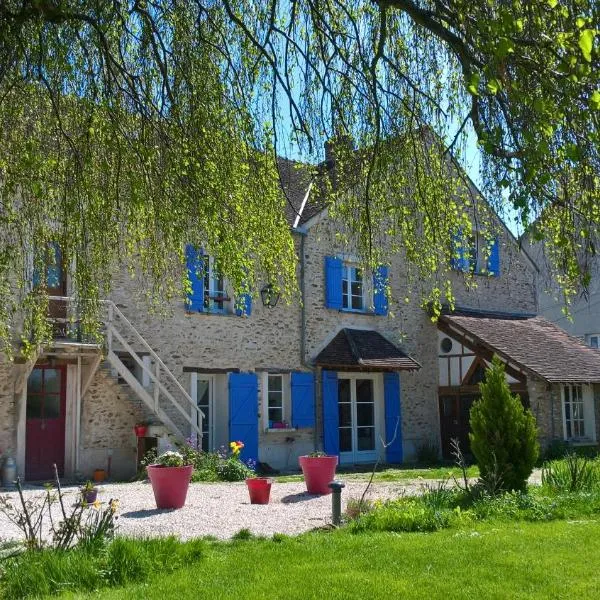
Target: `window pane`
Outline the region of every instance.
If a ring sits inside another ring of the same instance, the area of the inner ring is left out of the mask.
[[[343,404],[338,404],[339,424],[340,427],[347,427],[351,426],[351,405],[346,403],[341,403]]]
[[[366,402],[372,403],[373,401],[372,385],[373,383],[371,379],[356,379],[356,386],[357,402],[361,403]]]
[[[352,451],[352,433],[350,428],[339,428],[339,440],[340,452],[347,452]]]
[[[358,282],[362,282],[362,270],[358,268],[354,268],[356,269],[353,269],[352,280]]]
[[[42,389],[42,374],[43,370],[38,368],[34,368],[31,373],[28,379],[28,385],[27,383],[28,392],[36,393],[40,393]]]
[[[268,403],[269,407],[281,407],[282,405],[282,393],[280,392],[269,392],[268,395]]]
[[[352,309],[357,310],[362,310],[363,308],[363,300],[362,296],[352,296]]]
[[[278,422],[282,422],[283,420],[283,412],[281,408],[269,408],[269,421],[272,421],[273,423]]]
[[[341,403],[346,402],[346,403],[350,402],[351,398],[350,393],[350,379],[338,379],[338,401]]]
[[[370,403],[371,404],[357,404],[357,426],[370,426],[374,425],[374,404]]]
[[[45,393],[60,393],[60,371],[56,369],[44,369],[44,389]]]
[[[368,450],[374,450],[375,446],[375,442],[374,427],[358,427],[357,430],[357,446],[359,451]]]
[[[351,286],[351,291],[352,295],[358,296],[362,296],[362,282],[353,282]]]
[[[47,419],[60,418],[60,395],[48,395],[44,397],[44,418]]]
[[[198,406],[205,407],[209,405],[209,381],[198,381],[197,391],[198,401]]]
[[[27,395],[27,418],[32,419],[41,418],[42,414],[41,411],[42,395]]]
[[[269,376],[268,379],[268,390],[271,391],[281,391],[282,389],[282,377],[280,376]]]

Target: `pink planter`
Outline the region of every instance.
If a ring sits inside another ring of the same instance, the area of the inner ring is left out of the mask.
[[[335,473],[338,460],[338,456],[322,456],[318,457],[300,456],[299,463],[303,473],[308,493],[322,495],[331,493],[332,490],[327,485],[335,479]]]
[[[147,470],[148,476],[151,482],[156,502],[157,508],[162,509],[177,509],[184,506],[191,477],[193,470],[193,466],[189,465],[180,467],[165,467],[157,465],[148,465]]]
[[[267,504],[269,503],[272,480],[268,478],[263,478],[260,477],[256,478],[249,478],[245,480],[248,488],[251,504]]]

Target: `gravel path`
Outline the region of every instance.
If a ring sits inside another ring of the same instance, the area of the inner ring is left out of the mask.
[[[183,539],[208,535],[223,539],[229,538],[243,528],[247,528],[257,535],[271,535],[275,533],[296,534],[331,523],[331,496],[315,496],[307,494],[303,482],[285,483],[273,483],[271,491],[270,505],[251,505],[245,483],[196,483],[190,485],[185,507],[178,510],[156,510],[151,485],[145,481],[132,483],[100,485],[98,498],[102,503],[114,498],[119,498],[118,522],[118,534],[138,537],[175,535]],[[404,494],[415,494],[421,492],[425,480],[394,483],[373,483],[368,495],[370,499],[388,499]],[[0,540],[20,538],[19,530],[0,511]],[[349,498],[360,498],[367,482],[348,481],[342,495],[343,508]],[[70,504],[78,498],[78,488],[71,486],[64,488]],[[40,488],[29,488],[25,490],[26,499],[43,493]],[[18,502],[17,492],[2,493],[13,502]]]

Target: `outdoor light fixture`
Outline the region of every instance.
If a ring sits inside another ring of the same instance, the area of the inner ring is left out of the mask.
[[[275,291],[272,284],[267,284],[262,288],[260,292],[261,298],[263,305],[269,308],[274,308],[277,304],[280,297],[280,293]]]

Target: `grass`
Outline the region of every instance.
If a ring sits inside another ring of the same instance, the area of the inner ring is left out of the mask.
[[[460,479],[461,475],[459,469],[455,466],[441,466],[430,468],[422,468],[418,467],[398,469],[384,467],[377,468],[374,478],[374,482],[387,482],[404,481],[422,478],[423,479],[446,479],[454,477]],[[371,475],[372,470],[372,466],[359,469],[361,470],[338,468],[336,475],[346,480],[355,481],[368,481]],[[278,475],[272,476],[276,482],[286,483],[303,481],[303,474],[292,474],[290,475]],[[476,465],[468,467],[468,477],[475,478],[480,475]]]
[[[102,591],[93,596],[85,594],[76,598],[96,597],[110,600],[138,598],[163,600],[167,598],[188,599],[270,598],[295,599],[327,598],[334,599],[390,598],[399,597],[404,599],[459,598],[596,598],[600,589],[600,523],[593,521],[558,521],[549,523],[522,523],[486,524],[464,530],[448,530],[430,534],[373,533],[354,535],[342,530],[329,533],[313,533],[294,538],[279,535],[273,540],[252,540],[210,544],[200,562],[172,573],[169,577],[156,576],[146,583]]]

